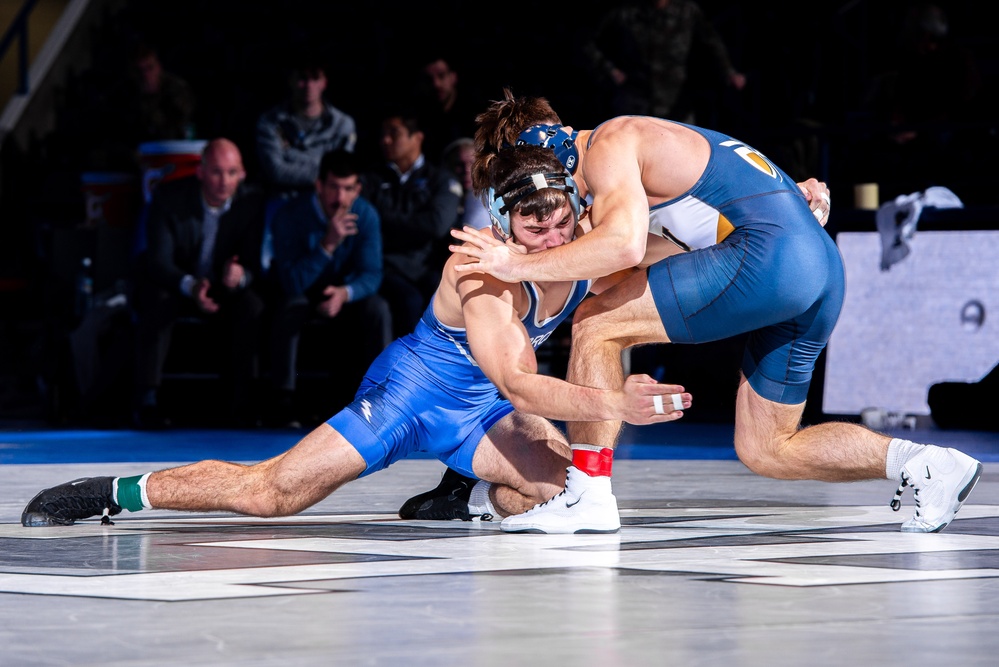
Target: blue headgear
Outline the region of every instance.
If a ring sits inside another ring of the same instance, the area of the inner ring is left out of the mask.
[[[550,188],[562,191],[566,193],[571,208],[578,223],[581,213],[581,202],[578,189],[571,175],[564,173],[536,173],[518,181],[510,186],[507,193],[497,195],[493,188],[489,188],[485,194],[485,204],[491,217],[494,229],[505,239],[511,236],[510,212],[516,204],[529,194],[543,189]],[[528,188],[514,196],[509,195],[523,188]]]
[[[578,165],[579,154],[574,142],[579,132],[568,133],[562,125],[537,124],[521,132],[515,145],[533,145],[551,149],[570,175],[574,173]]]

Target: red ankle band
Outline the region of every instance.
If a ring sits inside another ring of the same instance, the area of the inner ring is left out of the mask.
[[[611,476],[614,450],[609,448],[604,448],[599,451],[594,451],[586,449],[574,449],[573,452],[572,462],[575,467],[590,476]]]

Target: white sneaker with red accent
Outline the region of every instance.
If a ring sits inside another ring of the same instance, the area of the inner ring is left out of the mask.
[[[507,517],[501,522],[501,529],[505,532],[516,532],[558,534],[591,533],[613,533],[619,531],[621,525],[616,498],[612,493],[610,477],[604,476],[592,477],[571,465],[567,470],[566,488],[551,499],[521,514]]]

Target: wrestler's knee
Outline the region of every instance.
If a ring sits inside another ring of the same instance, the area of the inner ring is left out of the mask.
[[[767,476],[766,471],[772,466],[773,456],[759,441],[753,438],[745,436],[740,437],[737,433],[735,440],[735,451],[740,461],[751,471],[757,474]]]
[[[603,307],[602,299],[591,297],[582,301],[573,313],[573,319],[574,323],[580,324],[606,315],[610,311]]]
[[[244,500],[245,506],[244,513],[259,517],[275,517],[288,516],[297,512],[297,504],[292,494],[275,486],[261,486],[257,492],[250,495]]]
[[[282,466],[270,465],[266,462],[249,467],[244,501],[246,505],[245,513],[260,517],[280,517],[295,514],[308,506],[308,502],[303,499],[300,485],[282,475]]]
[[[804,404],[783,404],[759,395],[742,375],[738,393],[734,443],[738,457],[752,472],[763,476],[781,479],[797,478],[796,464],[792,456],[791,440],[799,429]]]
[[[600,298],[591,298],[583,301],[577,308],[572,317],[572,338],[574,342],[580,339],[593,341],[616,340],[623,329],[618,311],[605,308]]]
[[[737,435],[735,439],[735,450],[740,461],[750,470],[756,474],[766,477],[778,479],[793,479],[798,478],[792,469],[792,462],[783,453],[787,438],[776,434],[764,437],[758,436]]]

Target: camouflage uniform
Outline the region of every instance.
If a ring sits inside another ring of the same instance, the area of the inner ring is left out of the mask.
[[[688,74],[688,60],[695,42],[714,60],[723,75],[730,76],[736,72],[731,63],[726,47],[698,4],[689,0],[670,0],[664,8],[658,8],[653,0],[648,0],[632,5],[614,8],[601,19],[593,38],[583,49],[599,78],[604,78],[614,89],[612,104],[615,115],[635,114],[671,117]],[[624,85],[616,86],[609,75],[615,67],[627,75]]]

